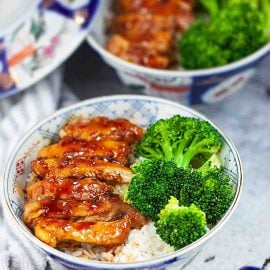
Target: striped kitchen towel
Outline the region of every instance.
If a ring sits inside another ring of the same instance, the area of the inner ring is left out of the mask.
[[[14,146],[17,142],[27,130],[40,120],[53,112],[58,108],[75,102],[77,99],[67,87],[63,90],[62,81],[62,69],[60,68],[51,75],[33,87],[13,96],[0,101],[0,179],[2,179],[5,163]],[[42,270],[57,269],[51,260],[40,251],[36,249],[25,239],[8,224],[8,220],[4,220],[3,211],[0,204],[0,270]]]

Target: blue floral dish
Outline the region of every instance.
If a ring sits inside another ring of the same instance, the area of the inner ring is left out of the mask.
[[[144,96],[128,95],[102,97],[88,100],[60,110],[39,123],[30,130],[25,135],[14,149],[9,159],[6,167],[2,190],[3,204],[6,215],[13,227],[31,241],[33,246],[38,247],[66,269],[75,269],[79,270],[94,269],[102,269],[106,270],[119,269],[139,270],[146,269],[160,270],[165,269],[180,269],[190,261],[203,247],[224,225],[230,218],[237,206],[242,188],[243,183],[242,168],[240,159],[237,151],[235,147],[228,137],[209,120],[199,113],[182,105],[163,99]],[[207,120],[220,132],[224,144],[219,156],[234,187],[235,192],[235,196],[231,206],[217,225],[210,230],[202,237],[195,242],[181,249],[164,256],[150,260],[133,263],[109,263],[91,260],[82,259],[75,257],[53,248],[47,245],[36,238],[23,222],[21,217],[24,207],[24,191],[27,180],[31,171],[31,161],[35,159],[39,150],[43,147],[58,139],[58,132],[71,117],[78,116],[90,117],[99,116],[104,116],[112,118],[127,118],[133,122],[145,128],[151,123],[161,118],[166,118],[176,114],[194,117]]]
[[[14,6],[15,11],[10,10],[14,16],[10,27],[6,26],[2,32],[3,25],[0,28],[0,99],[17,93],[28,88],[46,76],[66,60],[76,49],[86,37],[93,18],[95,17],[97,8],[99,4],[99,0],[81,0],[77,1],[55,0],[30,0],[24,1],[12,0],[8,9],[12,9],[12,2],[19,3]],[[0,18],[2,11],[0,10]]]

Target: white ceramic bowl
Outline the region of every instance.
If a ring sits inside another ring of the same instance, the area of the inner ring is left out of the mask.
[[[228,137],[206,118],[197,112],[178,104],[162,99],[143,96],[123,95],[121,96],[111,96],[91,99],[60,110],[39,123],[26,133],[13,151],[6,166],[2,192],[4,210],[12,224],[13,228],[25,236],[31,242],[33,246],[40,248],[57,262],[69,269],[137,269],[151,269],[155,270],[168,269],[179,269],[191,259],[204,245],[204,244],[216,234],[230,218],[238,203],[243,183],[241,163],[237,151],[235,147]],[[195,117],[208,120],[214,126],[218,129],[222,137],[224,145],[220,154],[220,157],[235,189],[235,197],[230,207],[218,224],[197,241],[183,248],[168,255],[151,260],[136,263],[118,264],[107,263],[80,259],[64,253],[56,249],[50,247],[36,238],[23,222],[21,218],[24,207],[24,200],[23,191],[25,187],[27,178],[31,171],[31,161],[35,159],[39,150],[44,146],[58,139],[58,130],[73,116],[84,116],[88,117],[101,116],[106,116],[111,118],[124,117],[141,126],[146,127],[158,119],[169,117],[176,114]]]
[[[186,71],[160,70],[141,66],[125,61],[120,58],[113,55],[104,48],[107,38],[105,32],[107,15],[111,4],[111,0],[100,0],[100,4],[98,10],[98,15],[93,22],[88,41],[94,50],[96,50],[107,64],[113,67],[122,82],[132,89],[135,93],[161,97],[185,104],[191,105],[204,103],[205,104],[214,103],[222,100],[229,95],[242,88],[255,73],[258,65],[266,56],[270,54],[270,43],[251,55],[241,60],[231,64],[216,68],[198,70],[194,71]]]

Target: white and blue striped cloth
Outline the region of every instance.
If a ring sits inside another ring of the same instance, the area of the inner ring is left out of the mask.
[[[17,142],[25,132],[40,120],[53,112],[60,107],[73,103],[78,100],[71,91],[62,85],[62,69],[60,68],[47,78],[31,88],[18,94],[0,101],[0,179],[2,178],[5,164],[8,156]],[[49,270],[56,269],[53,263],[43,253],[36,249],[25,239],[10,227],[6,219],[4,223],[3,211],[0,204],[0,270]]]

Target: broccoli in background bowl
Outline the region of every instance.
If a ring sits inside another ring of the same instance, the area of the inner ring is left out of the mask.
[[[135,143],[135,155],[141,159],[132,165],[132,177],[131,182],[126,191],[125,199],[147,217],[155,222],[157,232],[162,239],[177,250],[195,241],[204,235],[209,227],[209,230],[218,223],[229,209],[234,199],[235,191],[233,184],[219,157],[223,144],[222,138],[217,129],[206,120],[176,115],[168,118],[159,120],[149,125],[140,141]]]
[[[182,66],[186,69],[199,69],[223,66],[241,59],[253,53],[265,45],[270,38],[270,1],[266,0],[251,1],[239,0],[220,1],[216,0],[210,1],[200,0],[202,4],[209,13],[210,18],[208,22],[200,20],[195,21],[191,27],[184,33],[180,41],[180,54]]]
[[[251,54],[235,62],[212,68],[203,68],[195,70],[186,70],[179,68],[179,70],[169,70],[149,68],[132,63],[118,57],[106,50],[105,46],[108,38],[106,31],[106,25],[107,17],[111,10],[112,0],[100,1],[98,9],[98,15],[94,20],[88,36],[88,41],[91,46],[109,66],[113,68],[121,81],[130,89],[131,93],[139,94],[143,94],[165,98],[176,102],[189,105],[204,104],[210,104],[220,102],[237,91],[244,88],[245,84],[254,76],[260,63],[270,54],[270,44],[269,42]],[[205,3],[213,3],[218,1],[210,0]],[[256,0],[251,3],[259,2]],[[189,56],[192,60],[192,55]]]

